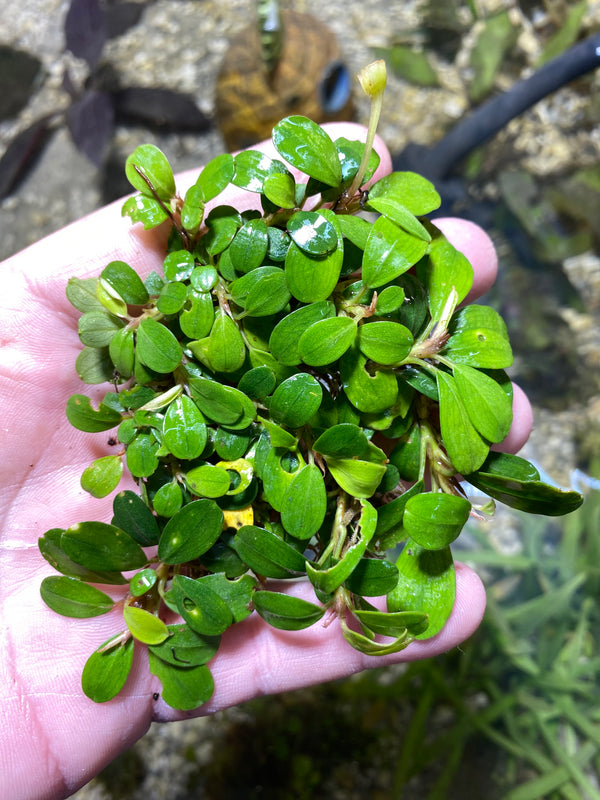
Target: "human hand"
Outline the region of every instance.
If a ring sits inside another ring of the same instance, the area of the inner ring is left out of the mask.
[[[161,690],[156,678],[150,674],[141,651],[136,653],[132,672],[121,695],[106,704],[96,705],[83,694],[80,683],[82,668],[90,653],[119,629],[113,613],[74,623],[50,611],[40,599],[39,584],[52,570],[39,554],[37,540],[49,527],[69,525],[85,519],[111,519],[111,500],[94,500],[79,487],[80,473],[91,461],[110,452],[107,437],[82,433],[70,427],[63,410],[68,396],[82,390],[73,365],[80,348],[76,317],[64,294],[67,278],[96,276],[110,260],[125,260],[143,275],[161,266],[164,243],[161,231],[144,231],[120,216],[120,202],[100,210],[13,257],[1,266],[4,283],[0,315],[0,406],[3,420],[0,429],[0,506],[3,524],[0,530],[0,611],[2,620],[0,766],[3,781],[0,798],[59,798],[74,792],[120,752],[143,735],[153,720],[165,721],[213,711],[259,696],[345,676],[372,666],[433,656],[459,644],[475,630],[483,614],[485,595],[478,577],[466,567],[457,565],[457,601],[444,631],[432,639],[416,642],[397,655],[373,659],[350,648],[334,623],[327,630],[318,625],[300,632],[289,633],[273,629],[255,615],[229,629],[211,666],[216,688],[210,702],[191,714],[176,711],[153,697]],[[476,270],[472,300],[493,282],[497,263],[489,238],[471,223],[450,219],[436,222],[453,244],[467,255]],[[515,392],[515,424],[503,448],[515,452],[527,438],[531,422],[530,407],[520,391]],[[364,131],[356,126],[335,125],[335,135],[364,139]],[[376,146],[382,158],[378,178],[390,169],[389,155],[381,143]],[[309,585],[295,584],[287,590],[313,600]],[[194,181],[189,173],[178,182],[181,187]],[[104,392],[91,388],[99,399]]]

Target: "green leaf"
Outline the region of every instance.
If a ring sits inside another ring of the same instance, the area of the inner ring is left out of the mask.
[[[271,626],[281,630],[295,631],[304,629],[314,624],[324,616],[325,609],[302,599],[281,593],[266,591],[257,591],[254,595],[254,606],[259,615]]]
[[[455,364],[453,370],[456,386],[463,404],[474,426],[481,435],[491,442],[497,443],[503,440],[509,433],[512,422],[512,399],[497,381],[483,372],[465,365]]]
[[[583,503],[583,498],[578,492],[562,490],[542,482],[535,467],[524,459],[514,455],[491,452],[479,470],[464,477],[474,486],[499,501],[509,506],[526,512],[554,516],[570,513],[578,508]]]
[[[325,594],[331,594],[347,580],[359,563],[365,552],[367,547],[373,536],[377,522],[377,513],[373,506],[365,500],[361,500],[362,511],[360,519],[350,540],[350,545],[345,551],[341,559],[331,566],[324,568],[315,567],[311,562],[306,561],[306,572],[315,589]]]
[[[82,673],[82,688],[87,697],[98,703],[106,702],[116,696],[124,686],[132,666],[134,649],[133,639],[129,639],[122,644],[118,643],[111,646],[111,642],[119,637],[112,637],[93,653],[87,660]]]
[[[291,116],[279,122],[273,130],[273,142],[280,155],[293,166],[314,179],[333,187],[341,185],[342,180],[342,173],[337,150],[334,143],[328,135],[320,126],[303,116]]]
[[[288,250],[285,261],[285,273],[289,288],[293,296],[302,303],[313,303],[326,300],[336,287],[342,269],[344,252],[343,238],[339,226],[335,221],[335,214],[329,210],[323,209],[321,213],[333,226],[338,234],[338,246],[327,255],[313,258],[292,241]]]
[[[327,457],[348,458],[359,458],[364,455],[367,448],[368,442],[366,435],[359,426],[349,423],[341,423],[331,427],[323,432],[313,444],[313,450]]]
[[[471,288],[473,281],[473,268],[464,255],[457,250],[445,238],[441,237],[433,241],[430,249],[427,270],[427,286],[429,297],[429,305],[431,316],[434,321],[441,320],[443,312],[447,310],[448,301],[451,296],[454,301],[454,307],[464,300]]]
[[[118,330],[112,337],[109,344],[109,356],[116,370],[122,377],[127,378],[131,377],[133,373],[135,361],[134,352],[135,348],[134,341],[134,331],[130,328],[126,327]]]
[[[202,192],[198,186],[194,185],[187,190],[185,196],[183,205],[181,209],[181,225],[192,237],[196,234],[201,225],[204,213],[204,204]]]
[[[303,554],[272,532],[254,525],[244,525],[239,529],[233,541],[233,546],[240,557],[256,574],[264,577],[281,579],[285,578],[296,577],[304,572],[305,560]]]
[[[200,191],[203,199],[205,203],[211,200],[219,194],[231,183],[234,173],[234,160],[232,155],[227,153],[223,153],[214,158],[206,164],[199,176],[195,185]]]
[[[197,559],[211,547],[217,540],[222,530],[223,524],[223,513],[213,500],[205,499],[200,499],[187,504],[167,522],[160,538],[158,550],[158,558],[166,564],[179,564]]]
[[[125,171],[128,179],[135,189],[150,197],[154,197],[153,189],[157,196],[164,201],[169,201],[171,197],[175,195],[176,191],[175,183],[172,171],[166,156],[156,146],[149,144],[144,144],[137,147],[135,151],[126,160]]]
[[[413,540],[426,549],[431,550],[442,550],[456,539],[469,518],[471,507],[470,501],[463,497],[437,492],[419,493],[407,500],[403,520],[403,525],[407,533]]]
[[[431,182],[417,173],[409,171],[401,172],[394,172],[385,176],[375,183],[369,190],[369,203],[372,199],[386,197],[393,198],[405,206],[415,216],[426,215],[440,207],[441,201],[440,196]]]
[[[187,487],[194,495],[212,498],[222,497],[228,492],[230,485],[230,476],[226,470],[211,464],[206,464],[194,468],[185,474],[185,482]]]
[[[427,613],[429,624],[425,632],[416,635],[416,639],[428,639],[441,631],[450,615],[454,604],[456,588],[455,572],[450,547],[440,550],[426,550],[409,538],[397,562],[400,577],[396,588],[388,594],[387,603],[389,612],[413,611]]]
[[[382,643],[374,641],[372,636],[366,636],[356,632],[349,628],[343,617],[340,621],[343,636],[350,645],[359,651],[370,656],[380,656],[387,655],[399,652],[407,647],[414,638],[409,635],[406,629],[404,633],[391,643]]]
[[[273,356],[282,364],[292,366],[300,364],[302,360],[299,350],[299,341],[304,332],[318,321],[335,317],[335,305],[329,301],[322,301],[300,307],[283,318],[274,328],[269,338],[269,348]]]
[[[413,611],[385,612],[374,610],[361,610],[357,609],[352,612],[359,622],[376,634],[392,637],[403,636],[406,631],[420,633],[426,629],[428,621],[427,614]]]
[[[314,464],[308,464],[295,474],[288,488],[281,513],[281,521],[286,531],[297,539],[305,540],[311,538],[320,528],[325,518],[327,499],[324,480],[320,469]]]
[[[217,423],[229,426],[236,423],[242,416],[245,410],[241,399],[245,396],[240,392],[230,391],[231,387],[227,387],[215,381],[204,378],[192,378],[190,382],[190,389],[194,400],[203,414]]]
[[[340,373],[347,398],[355,408],[362,412],[376,414],[393,407],[398,396],[398,386],[395,374],[391,371],[377,370],[372,374],[366,370],[367,358],[359,352],[358,348],[353,347],[344,354],[340,360]]]
[[[89,570],[74,562],[64,551],[61,544],[63,529],[52,529],[45,532],[43,536],[38,541],[38,546],[41,554],[54,569],[66,576],[77,578],[88,583],[96,583],[118,585],[123,585],[127,583],[126,579],[117,571],[95,571]]]
[[[352,458],[330,458],[326,458],[327,465],[334,479],[342,489],[357,498],[367,498],[373,495],[377,489],[386,471],[385,465]]]
[[[378,58],[384,58],[393,72],[401,78],[419,86],[430,87],[438,86],[440,82],[437,73],[430,62],[427,50],[420,50],[411,45],[404,45],[397,43],[390,47],[382,48],[374,48],[375,54]],[[451,34],[447,31],[446,36]]]
[[[355,322],[352,318],[339,316],[320,320],[316,322],[303,332],[298,342],[298,350],[303,362],[311,366],[323,366],[338,360],[352,345],[357,335],[357,327]]]
[[[122,207],[122,216],[129,216],[133,223],[142,223],[146,230],[151,229],[161,224],[168,219],[168,214],[164,206],[154,198],[142,194],[138,194],[127,199]]]
[[[497,312],[491,308],[479,305],[469,305],[456,312],[449,327],[450,338],[440,353],[455,363],[464,364],[474,367],[496,369],[503,369],[512,365],[513,358],[505,323]]]
[[[362,557],[351,574],[344,583],[346,589],[362,597],[377,597],[385,595],[394,589],[398,581],[399,574],[396,566],[388,561]]]
[[[245,300],[245,309],[246,313],[255,317],[262,317],[276,314],[286,307],[291,297],[284,270],[275,268],[264,268],[269,270],[268,274],[260,275],[257,280],[252,282]],[[261,271],[260,267],[252,272],[252,276]]]
[[[172,332],[162,324],[151,318],[144,318],[137,329],[136,344],[136,354],[140,361],[146,366],[159,373],[170,373],[181,363],[182,353],[181,346]]]
[[[175,575],[173,579],[173,591],[178,610],[185,622],[197,633],[208,636],[217,636],[223,633],[233,622],[232,613],[225,601],[204,582],[180,575]]]
[[[426,242],[431,242],[431,236],[429,232],[407,208],[400,202],[396,198],[383,195],[379,197],[369,197],[367,206],[378,212],[397,224],[407,232]]]
[[[156,519],[148,507],[143,501],[139,495],[128,489],[116,495],[113,501],[113,525],[129,534],[133,540],[144,547],[158,544],[160,533]]]
[[[401,308],[405,299],[405,293],[403,287],[391,285],[385,288],[378,294],[376,304],[376,315],[385,315],[392,314]]]
[[[404,511],[407,503],[410,498],[424,491],[424,484],[422,480],[419,480],[408,490],[398,497],[385,504],[378,508],[378,518],[375,538],[379,539],[380,548],[383,549],[391,548],[408,536],[404,530],[403,523]]]
[[[127,305],[121,296],[104,280],[98,279],[96,287],[96,292],[97,298],[103,307],[110,313],[123,318],[127,317]]]
[[[237,232],[230,246],[229,251],[233,265],[238,272],[247,273],[261,265],[268,249],[268,240],[267,227],[263,219],[250,219]]]
[[[219,277],[217,271],[213,266],[203,265],[194,268],[190,276],[190,282],[191,286],[195,292],[203,294],[211,291],[217,285]]]
[[[194,256],[186,250],[181,249],[170,252],[166,257],[163,263],[163,269],[165,277],[169,281],[184,281],[189,279],[194,269],[195,263]]]
[[[166,624],[155,615],[144,609],[133,606],[126,605],[123,610],[123,614],[125,622],[130,632],[137,640],[149,645],[157,645],[164,641],[168,636],[168,630]]]
[[[310,255],[326,255],[335,249],[338,244],[338,235],[336,229],[320,212],[298,211],[287,221],[287,229],[292,239],[299,248]]]
[[[285,174],[289,171],[280,161],[274,160],[262,152],[254,150],[246,150],[239,153],[234,157],[235,167],[235,174],[232,182],[237,186],[252,192],[259,193],[263,192],[264,184],[269,175],[280,173]]]
[[[246,354],[246,347],[237,325],[229,315],[222,311],[217,311],[208,342],[208,356],[213,369],[218,372],[235,372],[243,365]]]
[[[177,667],[185,668],[207,664],[216,653],[220,642],[220,637],[207,637],[199,635],[185,624],[167,625],[169,637],[160,644],[149,646],[149,651],[160,660]]]
[[[169,406],[165,414],[163,426],[164,444],[177,459],[192,460],[200,456],[205,447],[207,440],[207,430],[202,414],[192,399],[186,395],[180,395]]]
[[[188,296],[188,300],[179,316],[179,322],[182,332],[188,337],[192,339],[199,339],[208,335],[212,327],[214,319],[214,307],[211,295],[207,292],[190,292]]]
[[[157,515],[167,518],[173,517],[180,509],[183,503],[183,495],[181,487],[177,480],[173,480],[161,486],[156,492],[152,498],[152,505]]]
[[[281,511],[287,490],[294,474],[304,466],[304,461],[299,453],[292,449],[287,451],[282,448],[272,448],[268,452],[260,473],[263,483],[265,495],[267,500],[275,510]]]
[[[175,666],[162,660],[151,650],[149,654],[150,671],[159,679],[162,685],[162,698],[170,707],[184,711],[191,711],[209,700],[214,691],[214,683],[211,672],[207,666],[201,665],[183,668],[179,665]]]
[[[427,242],[407,232],[386,217],[382,216],[373,224],[364,253],[362,272],[362,278],[365,284],[371,288],[377,288],[392,281],[404,273],[424,255],[428,246]]]
[[[268,200],[278,207],[288,209],[293,209],[296,205],[296,186],[293,175],[288,172],[284,173],[276,173],[268,175],[263,184],[263,191]]]
[[[270,407],[271,415],[275,421],[291,428],[299,428],[306,424],[319,408],[323,394],[321,386],[314,377],[306,373],[298,373],[283,381],[277,388],[271,398]]]
[[[96,498],[101,498],[106,496],[115,489],[121,478],[123,471],[123,462],[121,456],[105,456],[96,460],[88,467],[83,472],[80,480],[82,488]]]
[[[137,573],[131,579],[129,583],[129,592],[135,597],[141,597],[153,588],[156,584],[158,577],[154,569],[150,568],[146,568]]]
[[[137,478],[148,477],[154,473],[158,467],[159,463],[157,453],[160,446],[151,433],[138,433],[128,445],[126,452],[126,460],[127,466],[132,475]]]
[[[228,579],[224,573],[203,576],[200,581],[215,591],[228,606],[232,613],[234,623],[240,622],[252,613],[251,600],[258,581],[250,575],[246,574],[232,580]]]
[[[122,328],[124,324],[123,320],[102,311],[90,311],[83,314],[78,321],[78,329],[79,337],[82,343],[90,347],[97,348],[107,347],[110,343],[114,335]]]
[[[445,448],[455,469],[462,474],[467,474],[479,468],[484,461],[489,451],[489,445],[478,432],[471,421],[462,401],[454,378],[439,370],[437,376],[440,410],[440,428]]]
[[[107,595],[98,589],[83,582],[74,577],[57,576],[45,577],[40,586],[41,596],[46,605],[54,611],[64,616],[76,618],[88,618],[104,614],[114,608],[115,602]]]
[[[413,336],[410,330],[401,324],[390,321],[374,321],[360,325],[358,331],[358,345],[361,351],[368,359],[384,365],[391,365],[403,361],[409,354],[414,342]]]
[[[76,394],[69,397],[66,407],[66,415],[68,420],[71,425],[79,430],[87,432],[99,432],[108,430],[115,427],[121,422],[122,416],[120,412],[116,411],[101,403],[97,410],[93,408],[89,397],[85,395]]]
[[[78,310],[83,313],[94,310],[101,311],[103,307],[97,298],[97,291],[98,277],[84,279],[76,278],[69,279],[66,289],[66,295],[70,303]]]
[[[110,285],[120,296],[127,304],[136,305],[143,305],[147,303],[149,299],[148,291],[140,277],[131,266],[121,261],[112,261],[104,268],[100,274],[100,278]]]
[[[254,401],[261,401],[266,397],[272,393],[276,385],[276,378],[272,370],[266,366],[258,366],[245,372],[238,385],[238,389]]]
[[[159,311],[165,315],[172,315],[178,313],[184,306],[188,297],[188,288],[184,283],[175,281],[170,281],[163,286],[157,299],[156,304]]]
[[[242,224],[242,217],[236,209],[230,206],[219,206],[213,208],[206,218],[206,224],[208,228],[208,232],[204,235],[202,242],[210,256],[215,256],[223,253],[232,241],[238,229]]]
[[[145,565],[147,559],[142,549],[129,535],[115,526],[100,522],[90,521],[76,524],[65,530],[61,537],[61,545],[66,554],[75,562],[88,569],[106,571],[119,571],[137,569]]]

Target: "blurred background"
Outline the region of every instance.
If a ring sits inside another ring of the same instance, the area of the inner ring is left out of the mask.
[[[500,255],[500,280],[484,300],[498,309],[508,323],[516,359],[510,376],[528,392],[534,404],[535,430],[523,453],[557,483],[585,490],[587,503],[563,521],[529,518],[499,508],[493,522],[469,527],[456,555],[480,570],[488,590],[488,610],[480,631],[460,649],[430,662],[376,670],[345,681],[247,704],[209,718],[151,728],[147,736],[74,796],[79,800],[200,799],[397,799],[516,800],[600,798],[600,534],[600,72],[590,68],[583,75],[556,90],[505,125],[499,133],[435,176],[450,211],[476,220],[491,233]],[[366,123],[369,109],[354,75],[376,56],[387,59],[389,79],[379,132],[402,166],[408,145],[419,145],[412,168],[431,163],[427,150],[473,112],[600,31],[599,0],[330,0],[329,4],[288,0],[278,4],[235,0],[0,0],[0,260],[130,190],[122,172],[125,158],[140,142],[161,146],[177,171],[195,167],[230,148],[249,145],[282,116],[299,112],[316,119],[350,118]]]

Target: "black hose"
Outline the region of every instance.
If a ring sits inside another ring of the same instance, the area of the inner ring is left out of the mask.
[[[596,34],[571,48],[536,71],[532,76],[517,83],[507,91],[487,101],[454,127],[440,142],[431,147],[410,144],[393,159],[394,170],[415,170],[434,181],[442,180],[452,169],[474,149],[496,134],[512,120],[544,97],[554,92],[566,84],[594,69],[600,65],[600,34]]]

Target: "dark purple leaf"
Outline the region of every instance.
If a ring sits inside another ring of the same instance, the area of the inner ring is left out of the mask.
[[[128,29],[138,23],[146,7],[146,4],[137,2],[124,2],[113,5],[109,5],[106,9],[107,33],[109,39],[122,35]]]
[[[41,66],[41,62],[31,54],[15,49],[6,45],[0,45],[0,120],[8,119],[17,115],[28,102],[37,76]]]
[[[107,20],[103,9],[99,0],[72,0],[65,21],[66,48],[76,56],[85,60],[92,69],[97,65],[107,38]]]
[[[0,199],[9,195],[18,182],[22,178],[33,163],[35,158],[46,143],[50,133],[50,126],[55,116],[53,113],[38,120],[15,137],[10,143],[0,161]]]
[[[167,89],[139,88],[132,87],[123,89],[114,93],[115,109],[118,115],[126,119],[144,122],[148,125],[161,127],[165,129],[203,131],[210,127],[211,121],[197,106],[192,96],[188,94],[178,93]]]
[[[71,105],[67,112],[67,122],[72,138],[78,149],[88,157],[92,163],[98,167],[102,165],[106,150],[114,130],[114,111],[110,95],[104,92],[92,90],[87,92],[76,102]]]

